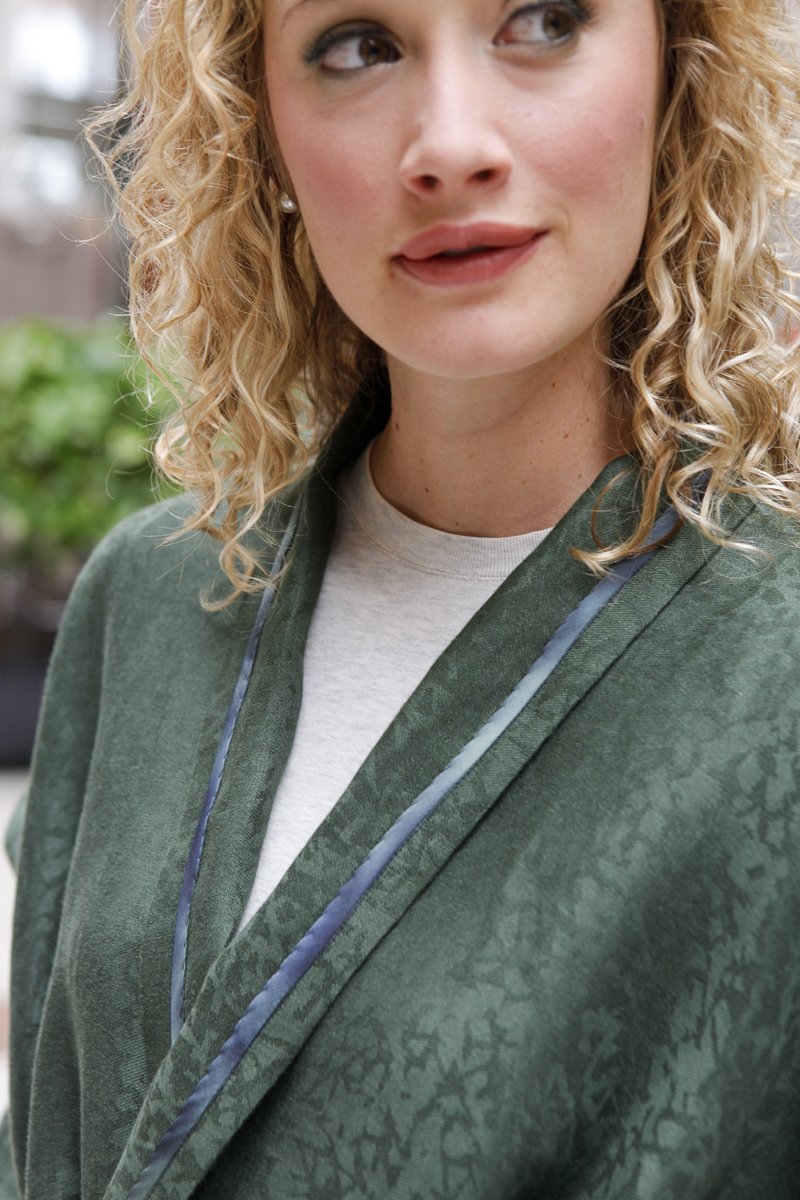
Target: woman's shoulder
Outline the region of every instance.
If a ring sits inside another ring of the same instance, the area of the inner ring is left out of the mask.
[[[152,558],[155,550],[178,548],[183,539],[179,534],[187,519],[191,517],[194,505],[191,497],[184,493],[151,504],[122,519],[103,536],[89,556],[84,571],[100,571],[135,562],[138,567],[146,567]],[[204,540],[210,540],[207,535],[199,535]],[[190,539],[198,535],[186,535]]]
[[[100,693],[104,663],[134,644],[141,650],[141,641],[154,638],[161,645],[184,624],[196,631],[202,612],[203,594],[219,572],[217,543],[207,534],[181,534],[183,523],[191,511],[191,500],[182,496],[153,504],[123,519],[101,539],[83,566],[70,593],[60,625],[50,665],[49,691],[59,679],[71,679],[74,692],[93,697]]]
[[[775,658],[775,663],[792,661],[792,671],[800,653],[800,524],[792,517],[765,505],[757,505],[742,500],[743,519],[726,530],[731,544],[719,547],[706,543],[705,564],[682,592],[682,609],[687,617],[698,620],[707,631],[709,642],[718,642],[728,656],[734,646],[736,660],[742,663],[762,657]]]
[[[184,605],[191,594],[200,605],[201,592],[214,585],[221,573],[218,560],[219,543],[207,532],[185,530],[185,524],[194,511],[194,502],[188,495],[179,495],[150,505],[123,519],[106,534],[93,550],[78,576],[70,601],[71,606],[80,603],[111,605],[116,610],[153,604],[169,604],[171,596]]]
[[[765,589],[784,588],[787,602],[796,613],[800,607],[800,523],[795,517],[764,504],[753,504],[748,501],[743,503],[744,517],[729,534],[731,545],[723,548],[716,563],[716,574],[730,578],[734,585],[737,579]]]

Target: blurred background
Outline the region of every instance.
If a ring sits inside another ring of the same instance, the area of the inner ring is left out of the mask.
[[[37,712],[48,658],[66,597],[82,562],[98,539],[115,521],[153,499],[148,453],[156,415],[139,398],[144,373],[132,353],[124,318],[125,296],[121,276],[124,250],[101,185],[95,181],[79,129],[91,109],[114,98],[118,88],[120,50],[115,21],[115,0],[0,0],[0,457],[0,827],[4,833],[13,808],[24,793]],[[4,853],[0,852],[0,1112],[5,1108],[7,1089],[7,998],[13,878]]]

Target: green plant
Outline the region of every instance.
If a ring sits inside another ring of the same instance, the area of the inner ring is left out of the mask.
[[[155,499],[149,451],[167,402],[164,392],[149,381],[142,363],[135,355],[126,323],[111,319],[86,327],[76,328],[30,318],[0,328],[0,566],[31,569],[50,577],[71,573],[98,540],[116,521]]]

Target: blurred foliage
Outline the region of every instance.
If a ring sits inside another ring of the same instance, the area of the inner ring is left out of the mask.
[[[149,452],[169,402],[165,389],[159,389],[136,356],[126,322],[111,319],[78,329],[33,318],[0,327],[0,564],[55,576],[76,567],[112,524],[156,498]],[[170,490],[159,484],[159,495]]]

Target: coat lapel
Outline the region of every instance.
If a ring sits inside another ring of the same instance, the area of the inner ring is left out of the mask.
[[[161,1062],[105,1199],[125,1198],[251,1001],[387,830],[501,704],[566,615],[592,588],[594,580],[569,552],[574,545],[588,545],[589,517],[598,491],[621,467],[611,464],[539,548],[506,581],[441,656],[369,756],[348,789],[246,930],[232,937],[251,884],[271,800],[288,752],[300,700],[303,644],[329,547],[333,500],[325,474],[313,480],[295,558],[266,631],[209,830],[190,926],[186,1025]],[[189,1197],[230,1139],[289,1066],[354,973],[425,888],[573,708],[639,634],[711,558],[715,548],[685,529],[644,568],[582,637],[539,694],[388,865],[336,937],[278,1008],[202,1119],[182,1138],[179,1150],[151,1194],[164,1200]],[[263,735],[276,722],[287,726],[270,745]],[[630,507],[635,502],[633,477],[626,484]],[[175,904],[180,883],[172,882]]]

